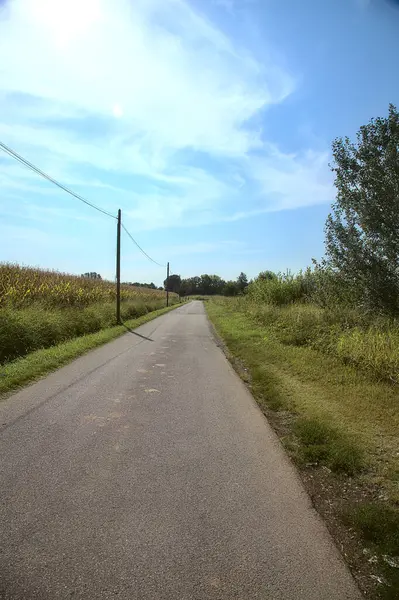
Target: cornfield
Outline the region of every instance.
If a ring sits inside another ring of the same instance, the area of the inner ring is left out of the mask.
[[[4,263],[0,267],[0,308],[14,308],[18,309],[28,307],[34,304],[39,304],[45,307],[54,308],[85,307],[95,304],[111,302],[115,300],[115,284],[108,281],[87,278],[65,274],[54,271],[48,271]],[[121,285],[121,301],[138,301],[145,302],[160,299],[165,296],[165,291],[134,287],[129,285]]]

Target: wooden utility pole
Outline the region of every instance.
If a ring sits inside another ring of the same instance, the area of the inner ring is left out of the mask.
[[[167,305],[168,308],[169,304],[169,261],[167,264],[167,272],[166,287]]]
[[[116,263],[116,318],[117,324],[121,324],[121,299],[120,288],[121,284],[120,277],[121,253],[121,211],[119,208],[118,212],[117,225],[117,240]]]

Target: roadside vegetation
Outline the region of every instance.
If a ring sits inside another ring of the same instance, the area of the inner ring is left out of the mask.
[[[104,281],[99,278],[80,277],[8,264],[0,264],[0,366],[37,350],[52,347],[77,337],[94,333],[115,325],[115,286],[112,282]],[[165,306],[166,300],[166,292],[154,289],[139,288],[125,284],[121,290],[121,317],[125,321],[146,315]],[[171,305],[179,300],[177,294],[170,294]]]
[[[255,397],[275,428],[287,450],[299,466],[316,505],[337,537],[363,590],[377,598],[399,598],[399,209],[399,113],[390,105],[388,117],[376,119],[360,129],[356,144],[345,138],[333,142],[333,166],[337,196],[326,224],[326,256],[321,262],[299,274],[263,272],[236,298],[214,298],[207,302],[207,311],[242,376],[251,386]],[[360,536],[359,546],[355,547],[352,537],[356,531]],[[351,535],[341,535],[339,521]]]

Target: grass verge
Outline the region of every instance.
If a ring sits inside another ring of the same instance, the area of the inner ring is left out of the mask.
[[[24,385],[40,378],[87,352],[126,333],[126,327],[121,325],[107,328],[95,333],[81,336],[52,347],[35,351],[25,357],[17,359],[0,367],[0,397],[4,396],[8,393]],[[126,321],[125,325],[130,328],[135,328],[178,307],[178,305],[153,311],[134,319]]]
[[[291,456],[300,468],[303,479],[316,507],[326,519],[331,532],[341,547],[360,585],[370,598],[399,598],[399,581],[394,552],[398,552],[397,533],[387,537],[387,531],[399,531],[398,505],[399,501],[399,411],[397,387],[384,381],[377,381],[351,364],[346,365],[336,356],[328,355],[308,346],[288,344],[277,335],[273,324],[261,323],[250,314],[240,300],[233,299],[208,301],[206,308],[209,316],[235,362],[241,366],[240,373],[250,385],[253,394]],[[361,535],[354,540],[356,531]]]

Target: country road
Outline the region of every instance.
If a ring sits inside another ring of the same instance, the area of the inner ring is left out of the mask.
[[[90,353],[0,403],[1,505],[0,599],[5,600],[109,599],[128,600],[360,600],[360,593],[276,437],[247,390],[216,345],[201,302],[191,302]]]

